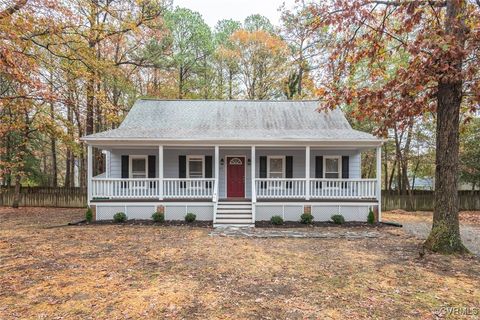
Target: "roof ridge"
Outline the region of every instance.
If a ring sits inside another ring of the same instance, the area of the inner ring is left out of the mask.
[[[286,99],[278,100],[264,100],[242,99],[228,99],[230,100],[222,99],[166,99],[151,97],[143,97],[136,99],[138,100],[153,101],[174,101],[179,102],[186,101],[207,102],[214,101],[219,102],[217,101],[226,102],[268,102],[270,103],[287,102],[291,103],[296,102],[321,102],[318,100],[313,99],[303,100],[290,100]]]

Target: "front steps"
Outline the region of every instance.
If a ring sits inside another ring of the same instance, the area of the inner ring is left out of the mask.
[[[216,222],[214,223],[214,227],[228,227],[232,226],[239,227],[253,227],[255,223],[252,223],[252,203],[249,201],[219,201],[217,205],[216,216]]]

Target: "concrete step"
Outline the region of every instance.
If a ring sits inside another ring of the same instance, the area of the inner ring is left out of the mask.
[[[252,222],[251,218],[247,219],[246,218],[236,219],[233,218],[229,219],[217,219],[216,224],[227,224],[231,225],[236,224],[252,224]]]
[[[216,215],[218,222],[218,219],[227,219],[236,218],[234,219],[241,218],[250,219],[252,218],[252,214],[251,213],[247,214],[220,214],[220,213]]]
[[[255,225],[250,223],[251,224],[221,224],[215,223],[214,226],[214,228],[224,228],[235,227],[242,228],[251,227],[255,227]]]
[[[247,213],[251,214],[252,212],[251,208],[249,209],[236,209],[231,208],[233,209],[217,209],[217,215],[218,213],[229,214],[238,214],[238,213],[242,214],[247,214]]]
[[[231,205],[219,204],[218,203],[217,208],[240,208],[238,209],[243,208],[250,208],[253,206],[249,205]]]
[[[218,205],[250,205],[253,204],[249,201],[220,201],[219,200]]]

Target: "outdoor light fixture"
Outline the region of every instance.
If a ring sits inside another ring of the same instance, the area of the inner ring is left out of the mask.
[[[247,160],[247,165],[251,165],[251,160],[249,157]]]
[[[220,161],[220,165],[222,165],[223,167],[224,163],[224,159],[222,158]]]

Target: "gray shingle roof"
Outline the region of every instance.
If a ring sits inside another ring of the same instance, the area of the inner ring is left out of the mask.
[[[83,140],[113,140],[132,139],[177,140],[253,140],[314,140],[365,141],[380,140],[367,133],[352,129],[341,110],[335,110],[327,112],[317,112],[318,101],[263,101],[215,100],[138,100],[134,105],[119,128],[86,136]]]

